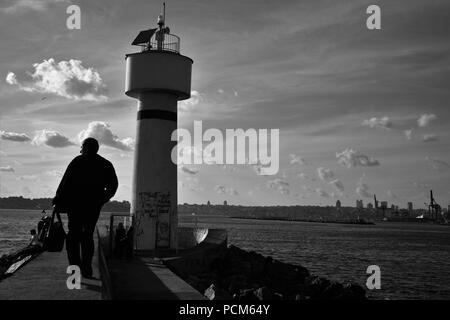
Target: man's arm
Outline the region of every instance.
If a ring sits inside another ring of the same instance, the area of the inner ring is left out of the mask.
[[[115,194],[118,188],[118,179],[114,168],[112,164],[110,162],[108,165],[108,171],[106,179],[105,190],[104,203],[107,203]]]
[[[73,173],[72,172],[74,169],[74,160],[72,160],[68,166],[61,180],[56,192],[55,196],[52,201],[52,205],[56,205],[61,204],[62,199],[64,198],[64,194],[68,191],[69,180],[70,180]]]

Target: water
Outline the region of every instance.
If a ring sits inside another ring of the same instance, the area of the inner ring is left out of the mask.
[[[228,229],[228,242],[247,250],[254,250],[264,255],[268,255],[285,262],[302,265],[309,269],[311,273],[344,282],[351,281],[364,285],[368,276],[365,271],[369,265],[378,265],[381,270],[381,290],[367,290],[369,297],[377,299],[450,299],[450,227],[437,225],[410,223],[379,223],[375,225],[352,225],[235,219],[215,216],[198,216],[198,226]],[[22,211],[0,210],[0,255],[8,251],[25,245],[28,241],[30,229],[35,228],[41,216],[39,211]],[[193,226],[193,216],[179,216],[180,225]],[[99,224],[108,224],[108,214],[102,214]]]

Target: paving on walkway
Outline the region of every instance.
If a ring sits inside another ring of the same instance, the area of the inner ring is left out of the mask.
[[[108,265],[115,299],[127,300],[131,299],[136,300],[205,300],[204,296],[187,283],[177,276],[158,260],[147,257],[135,257],[132,261],[128,261],[112,259],[108,261]]]
[[[62,252],[44,252],[23,266],[11,276],[0,281],[0,300],[99,300],[102,296],[102,284],[99,276],[97,254],[97,249],[94,255],[93,268],[93,279],[81,279],[81,289],[75,289],[69,290],[66,283],[69,276],[66,272],[68,264],[65,248]]]

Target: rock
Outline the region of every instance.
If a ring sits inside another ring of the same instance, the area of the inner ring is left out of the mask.
[[[367,300],[366,292],[364,288],[359,285],[350,283],[344,285],[341,294],[337,297],[338,299],[347,300]]]
[[[214,284],[210,284],[212,285],[206,289],[204,293],[204,296],[210,300],[231,300],[232,298],[232,296],[227,292],[226,291],[216,287]]]
[[[342,293],[343,289],[343,285],[337,282],[332,282],[329,286],[325,288],[325,289],[321,294],[321,299],[335,299]]]
[[[256,290],[252,289],[246,289],[244,290],[240,290],[239,294],[237,296],[237,300],[242,300],[247,301],[258,300],[254,292]]]
[[[305,287],[306,291],[306,295],[310,296],[313,299],[321,299],[323,291],[331,284],[331,281],[325,278],[320,277],[316,276],[312,276],[306,279],[306,285]]]
[[[276,292],[275,294],[274,292],[274,300],[283,300],[283,298],[284,298],[282,294]]]
[[[273,299],[273,295],[269,288],[265,287],[261,287],[254,291],[255,296],[260,300],[271,300]]]

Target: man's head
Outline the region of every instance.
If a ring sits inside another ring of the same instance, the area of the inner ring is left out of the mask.
[[[82,144],[80,153],[84,155],[92,155],[97,154],[97,153],[99,149],[99,144],[97,140],[91,137],[89,137],[85,139]]]

